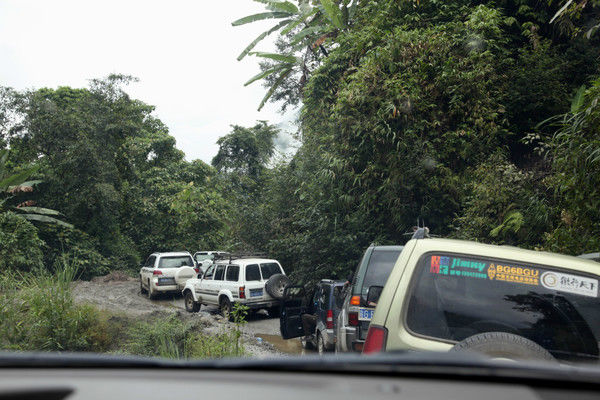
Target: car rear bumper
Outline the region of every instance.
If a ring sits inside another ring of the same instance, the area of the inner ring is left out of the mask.
[[[343,351],[352,352],[361,352],[364,341],[359,338],[358,333],[358,329],[355,327],[350,327],[346,326],[341,328],[341,333],[343,336],[343,338],[337,338],[343,340],[340,344]]]
[[[257,301],[249,302],[251,301],[244,302],[240,302],[240,304],[244,305],[250,308],[251,309],[262,309],[269,308],[277,306],[279,306],[280,302],[278,301],[264,301],[260,300],[262,301]]]

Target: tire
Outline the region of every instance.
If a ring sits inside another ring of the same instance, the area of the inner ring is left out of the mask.
[[[232,305],[230,301],[227,297],[223,297],[219,303],[219,309],[222,316],[227,319],[231,321],[232,317],[233,317],[231,313],[232,309]]]
[[[187,311],[191,313],[196,313],[200,311],[201,305],[195,301],[194,300],[192,293],[188,290],[187,289],[184,295],[184,302],[186,310]]]
[[[325,346],[324,340],[322,335],[319,333],[317,333],[317,347],[318,353],[320,356],[324,355],[324,354],[327,350]]]
[[[281,309],[280,306],[269,307],[268,312],[269,316],[273,318],[277,318],[280,317],[280,313]]]
[[[143,286],[142,282],[142,278],[140,276],[140,293],[143,295],[147,293],[147,291]]]
[[[305,340],[303,336],[301,339],[301,345],[303,349],[308,350],[313,350],[314,348],[314,346],[312,342],[308,341]]]
[[[489,332],[474,335],[456,344],[450,351],[453,352],[476,352],[494,358],[504,358],[514,360],[532,360],[557,361],[546,349],[534,342],[524,337],[509,333],[503,332]]]
[[[285,287],[289,285],[290,281],[288,277],[282,274],[275,274],[269,278],[265,285],[265,289],[268,294],[272,297],[276,299],[282,299],[283,297]]]
[[[148,283],[148,287],[147,294],[148,299],[153,300],[156,298],[156,294],[154,292],[152,288],[152,286],[149,281]]]

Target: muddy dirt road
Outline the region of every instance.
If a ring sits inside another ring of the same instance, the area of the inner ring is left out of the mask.
[[[207,307],[203,306],[200,312],[195,314],[187,313],[184,306],[183,297],[176,295],[165,295],[155,300],[150,300],[140,293],[139,280],[118,274],[112,274],[105,277],[98,277],[90,281],[79,281],[74,283],[73,290],[75,301],[81,303],[88,303],[114,313],[120,313],[140,319],[149,318],[158,312],[174,313],[183,319],[188,318],[201,318],[208,327],[205,331],[209,333],[216,333],[224,329],[231,329],[231,323],[221,318],[216,307]],[[252,356],[263,357],[282,356],[286,354],[304,354],[299,340],[295,339],[285,341],[279,337],[279,319],[270,317],[265,311],[260,312],[248,317],[248,322],[243,326],[244,340],[246,347]]]

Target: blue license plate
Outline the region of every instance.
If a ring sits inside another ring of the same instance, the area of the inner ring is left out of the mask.
[[[250,297],[261,297],[263,293],[263,290],[261,289],[251,289],[250,292]]]
[[[374,309],[360,308],[359,311],[358,319],[362,321],[369,321],[371,320],[373,316],[375,311]]]
[[[159,278],[158,280],[158,284],[161,285],[174,285],[175,283],[175,279],[173,278]]]

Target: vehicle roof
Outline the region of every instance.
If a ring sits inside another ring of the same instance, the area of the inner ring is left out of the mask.
[[[156,256],[190,256],[192,255],[188,252],[154,252],[156,253],[152,253],[151,256],[153,255]]]
[[[232,264],[234,263],[240,265],[244,265],[260,263],[265,263],[269,262],[274,263],[279,263],[278,261],[274,259],[258,258],[232,258],[231,260],[227,258],[225,259],[221,259],[216,261],[216,263],[223,264]]]
[[[225,254],[228,252],[224,251],[197,251],[197,252],[193,254]]]
[[[374,251],[378,250],[391,251],[399,251],[403,250],[404,246],[398,245],[373,245],[369,247],[372,247]]]
[[[503,259],[513,261],[520,263],[544,265],[596,274],[600,274],[600,267],[597,262],[582,258],[554,253],[522,249],[514,246],[496,245],[485,244],[471,241],[435,238],[428,238],[426,239],[415,239],[416,245],[415,250],[421,253],[437,251],[473,255]]]

